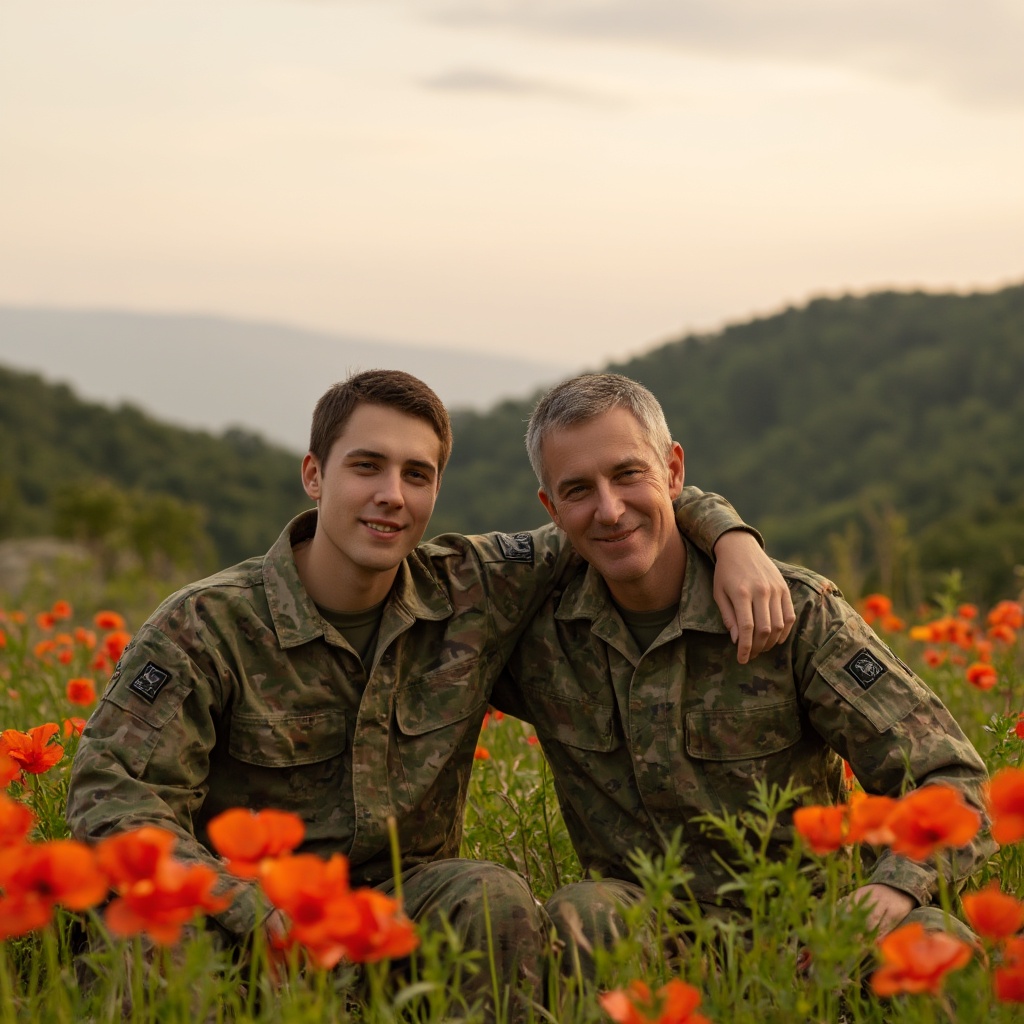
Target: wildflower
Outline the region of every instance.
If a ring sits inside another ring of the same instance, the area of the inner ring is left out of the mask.
[[[66,648],[59,650],[57,657],[60,664],[67,665],[73,660],[73,652]]]
[[[883,617],[880,621],[880,626],[884,631],[891,632],[901,632],[906,629],[906,621],[894,614],[890,614]]]
[[[173,834],[151,826],[144,826],[132,832],[123,833],[102,841],[96,848],[97,861],[109,877],[117,895],[106,910],[105,920],[111,931],[123,937],[145,932],[157,943],[168,944],[178,941],[182,929],[198,912],[217,913],[230,903],[230,898],[214,896],[213,889],[219,879],[217,873],[206,865],[185,865],[169,856],[176,840]]]
[[[68,601],[64,600],[57,600],[51,608],[50,613],[55,620],[65,620],[70,618],[72,614],[72,607]]]
[[[6,788],[12,782],[21,775],[22,769],[20,762],[16,761],[8,752],[0,752],[0,788]]]
[[[842,775],[844,784],[847,789],[853,788],[857,781],[852,767],[848,761],[844,759],[842,761]]]
[[[492,757],[489,751],[486,747],[478,744],[475,749],[474,754],[474,760],[488,760]]]
[[[1022,712],[1018,715],[1018,719],[1013,731],[1018,738],[1024,739],[1024,712]]]
[[[994,986],[997,999],[1003,1002],[1024,1003],[1024,936],[1009,939],[1004,948],[1002,966],[996,968],[993,973]]]
[[[993,940],[1000,940],[1010,937],[1024,926],[1024,904],[1010,895],[1000,892],[999,882],[993,881],[987,888],[964,896],[962,900],[965,915],[974,931],[985,938]]]
[[[94,671],[104,673],[109,673],[112,667],[112,663],[108,657],[105,651],[101,650],[96,653],[89,666]]]
[[[977,661],[988,663],[992,661],[993,647],[993,641],[984,639],[976,639],[974,649]]]
[[[49,631],[53,629],[56,623],[56,619],[50,611],[36,613],[35,620],[38,628],[45,631]]]
[[[981,690],[990,690],[995,686],[998,680],[998,675],[995,668],[989,663],[978,661],[971,664],[966,671],[967,682]]]
[[[24,842],[35,820],[33,812],[24,804],[0,793],[0,849]]]
[[[76,717],[72,716],[63,720],[62,725],[62,736],[66,739],[74,735],[79,737],[82,733],[86,724],[86,720],[80,717]]]
[[[66,688],[66,696],[73,705],[88,706],[96,700],[96,691],[94,681],[88,677],[73,678],[68,681]]]
[[[360,963],[367,963],[406,956],[418,947],[419,940],[414,924],[403,914],[397,901],[373,888],[360,888],[351,892],[347,908],[351,913],[342,929],[337,918],[330,923],[331,938],[343,949],[343,955],[349,960]]]
[[[991,835],[999,844],[1006,844],[1016,842],[1024,838],[1024,768],[1005,767],[994,774],[989,782],[987,792],[988,805],[992,819]]]
[[[888,845],[894,841],[895,836],[888,824],[889,816],[898,802],[890,797],[861,794],[852,795],[849,806],[849,827],[846,839],[847,843],[864,842],[874,845]]]
[[[957,610],[957,616],[962,619],[969,620],[977,619],[978,614],[978,610],[977,606],[968,603],[960,604]]]
[[[847,808],[843,805],[835,806],[810,805],[796,809],[793,815],[793,823],[795,828],[814,853],[821,855],[836,851],[843,845],[846,829]]]
[[[26,615],[23,611],[17,610],[9,612],[8,617],[11,622],[20,625],[24,625],[28,619]]]
[[[224,812],[212,819],[206,828],[213,847],[227,860],[228,870],[240,877],[253,878],[259,875],[261,861],[295,850],[305,835],[305,825],[299,817],[289,812],[267,809],[255,813],[247,809],[235,808]]]
[[[1006,600],[998,603],[988,614],[987,621],[990,626],[1001,625],[1006,625],[1013,629],[1020,629],[1024,624],[1024,607],[1019,602]]]
[[[47,723],[22,732],[12,729],[4,730],[0,735],[0,753],[6,753],[21,765],[22,770],[30,774],[43,774],[63,758],[64,750],[61,745],[47,742],[60,730],[56,723]]]
[[[646,983],[640,980],[631,981],[625,990],[617,989],[598,995],[601,1006],[616,1024],[709,1024],[707,1018],[695,1012],[701,1001],[701,994],[696,988],[678,979],[672,979],[653,994]]]
[[[0,649],[6,648],[7,644],[7,637],[4,631],[0,628]]]
[[[931,784],[910,792],[899,800],[886,821],[895,838],[891,844],[892,851],[923,862],[942,848],[964,846],[972,840],[980,826],[980,813],[966,804],[959,790],[945,784]]]
[[[34,656],[39,660],[44,660],[46,656],[54,651],[56,647],[56,642],[52,639],[45,639],[35,644],[33,650]]]
[[[92,631],[80,626],[75,629],[73,636],[76,643],[88,650],[93,650],[96,645],[96,634]]]
[[[1007,645],[1011,645],[1015,643],[1017,638],[1016,631],[1012,628],[1004,623],[999,623],[990,627],[987,631],[987,635],[990,639]]]
[[[98,629],[106,631],[117,630],[124,630],[126,623],[122,616],[116,612],[107,610],[96,612],[93,622]]]
[[[536,734],[530,734],[525,738],[525,742],[529,745],[534,746],[538,745],[540,741]]]
[[[107,894],[107,879],[97,866],[92,850],[84,844],[68,839],[36,844],[27,844],[7,850],[0,871],[0,884],[5,894],[0,904],[0,940],[30,932],[47,924],[52,916],[54,907],[58,902],[73,910],[84,910],[100,902]]]
[[[946,653],[934,648],[927,648],[923,653],[924,660],[929,667],[936,668],[942,665],[946,659]]]
[[[963,968],[971,958],[973,952],[968,944],[943,931],[926,931],[918,921],[895,929],[879,941],[879,951],[884,963],[871,975],[872,990],[879,996],[889,996],[900,992],[913,993],[928,992],[934,994],[940,990],[946,972]]]
[[[125,648],[131,639],[131,633],[121,630],[108,633],[103,639],[104,649],[107,656],[112,662],[116,662],[121,656]]]
[[[862,613],[864,618],[869,624],[892,613],[892,603],[890,598],[882,594],[874,593],[865,597],[862,603]]]

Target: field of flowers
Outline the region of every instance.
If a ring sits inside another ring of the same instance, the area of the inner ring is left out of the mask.
[[[461,952],[450,934],[414,927],[396,902],[376,892],[349,888],[344,857],[324,861],[292,852],[302,842],[303,823],[282,811],[229,811],[216,820],[210,836],[234,876],[259,879],[267,906],[281,909],[290,926],[271,941],[260,931],[245,950],[227,949],[201,921],[226,904],[213,871],[175,861],[172,835],[146,828],[88,847],[69,839],[63,816],[70,766],[84,722],[131,633],[117,611],[74,608],[60,599],[46,609],[0,609],[0,1024],[18,1021],[248,1021],[273,1022],[481,1020],[481,1010],[461,1000],[459,979],[488,966]],[[952,600],[917,615],[913,626],[896,617],[886,597],[874,594],[863,603],[863,613],[892,647],[937,691],[979,749],[993,775],[987,798],[999,852],[970,882],[962,900],[945,891],[942,907],[969,920],[979,943],[904,926],[877,944],[865,931],[866,912],[841,901],[861,880],[860,850],[881,843],[920,860],[941,858],[976,835],[980,816],[937,785],[894,801],[866,796],[852,779],[850,801],[839,808],[799,808],[792,856],[775,863],[764,856],[766,838],[782,810],[801,803],[800,793],[761,790],[743,819],[709,817],[703,824],[731,842],[744,869],[730,883],[750,910],[745,925],[687,914],[685,871],[677,849],[654,861],[636,858],[648,899],[629,912],[637,927],[612,953],[597,952],[598,989],[552,969],[545,1010],[537,1009],[536,1020],[633,1024],[932,1021],[1020,1021],[1024,1002],[1024,661],[1019,635],[1024,622],[1021,604],[1007,600],[986,611]],[[551,778],[535,737],[524,724],[493,714],[481,732],[467,815],[463,855],[499,861],[523,873],[541,900],[580,872],[559,815]],[[639,938],[653,913],[666,939],[653,956]],[[414,951],[411,969],[391,967]]]

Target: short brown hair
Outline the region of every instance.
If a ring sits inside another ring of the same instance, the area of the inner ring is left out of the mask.
[[[313,412],[310,436],[309,450],[323,465],[333,444],[343,431],[349,419],[358,405],[364,403],[391,408],[428,421],[440,441],[438,472],[443,472],[452,449],[452,433],[450,421],[446,408],[434,391],[420,379],[404,371],[377,369],[361,372],[333,385],[318,401]]]

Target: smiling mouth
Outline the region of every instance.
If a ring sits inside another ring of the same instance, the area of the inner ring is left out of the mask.
[[[366,521],[363,521],[364,525],[374,532],[382,534],[393,534],[399,532],[401,528],[397,526],[385,524],[374,523]]]
[[[594,538],[598,543],[615,543],[629,538],[634,533],[636,528],[632,528],[628,530],[611,535]]]

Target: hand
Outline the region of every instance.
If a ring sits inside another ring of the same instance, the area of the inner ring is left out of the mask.
[[[741,664],[782,642],[787,638],[795,621],[795,614],[789,589],[780,572],[751,533],[741,530],[730,530],[721,536],[715,545],[716,568],[714,578],[714,597],[733,641],[737,646],[737,660]]]
[[[877,930],[877,936],[881,938],[898,926],[917,905],[913,897],[902,891],[881,883],[870,883],[860,887],[840,902],[863,904],[868,908],[868,930]]]

